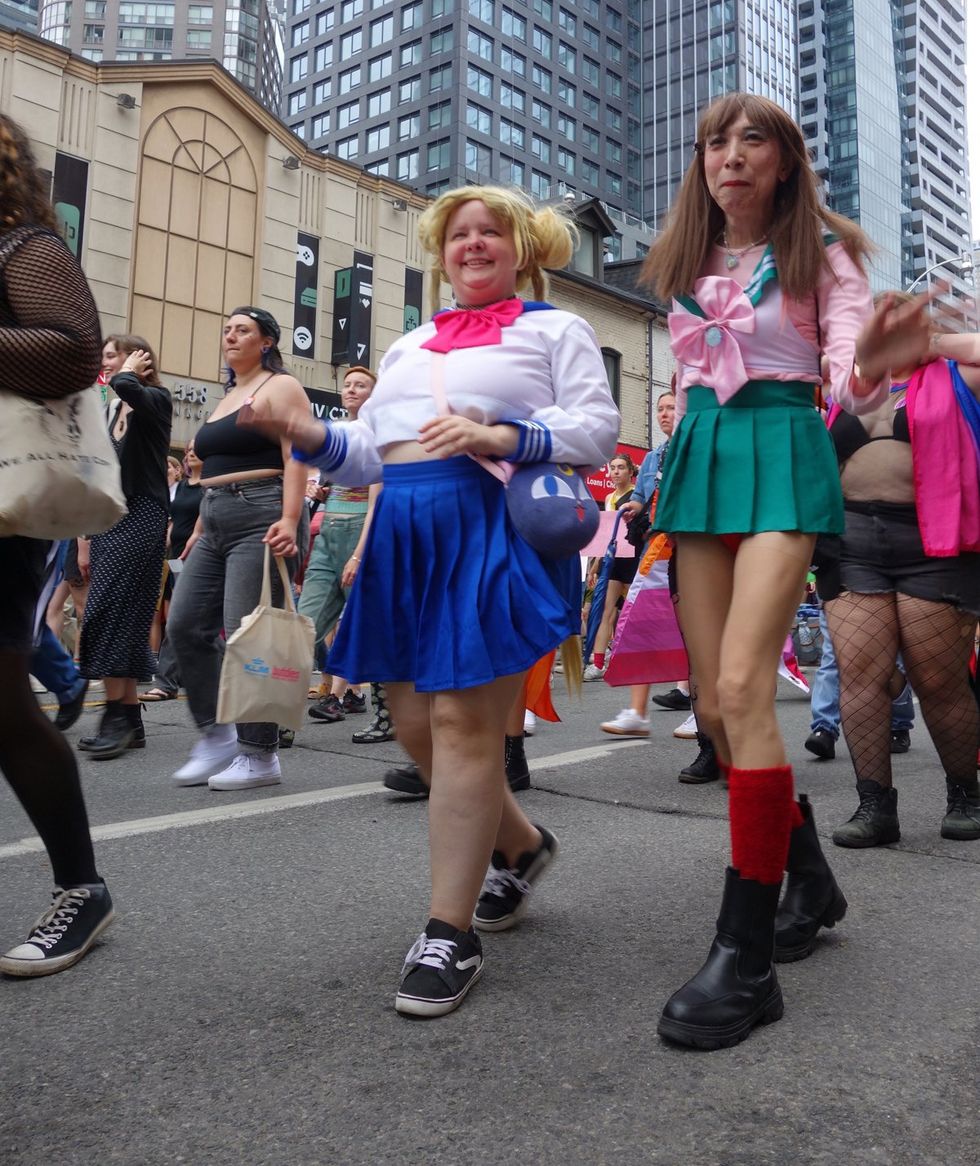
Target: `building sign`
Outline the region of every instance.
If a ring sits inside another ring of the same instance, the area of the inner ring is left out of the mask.
[[[348,364],[370,367],[373,291],[373,257],[364,253],[354,251],[350,293],[350,331],[348,349]]]
[[[422,315],[422,297],[423,279],[422,272],[409,268],[405,268],[405,300],[403,326],[403,330],[406,334],[420,326]]]
[[[297,232],[292,355],[312,360],[315,355],[315,341],[317,322],[318,274],[319,238],[308,234]]]
[[[348,363],[350,328],[350,294],[352,274],[351,267],[336,270],[334,280],[334,306],[331,365],[339,365]]]
[[[613,492],[615,488],[613,483],[606,473],[606,467],[602,466],[599,470],[586,473],[586,483],[589,491],[596,500],[604,504],[606,497]],[[629,455],[638,469],[648,451],[642,448],[623,443],[617,443],[616,454],[624,453]]]
[[[89,163],[59,151],[56,155],[52,187],[52,200],[59,227],[67,245],[77,260],[81,258],[83,238]]]
[[[348,414],[342,404],[340,394],[336,392],[305,388],[306,393],[310,401],[312,415],[314,419],[326,422],[331,421],[340,421],[348,419]]]

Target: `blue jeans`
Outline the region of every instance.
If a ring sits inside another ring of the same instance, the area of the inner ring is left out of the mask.
[[[215,724],[219,681],[224,651],[221,631],[229,638],[259,602],[265,552],[263,538],[271,524],[281,517],[283,492],[282,479],[265,479],[204,490],[200,511],[203,533],[189,554],[174,591],[168,624],[168,634],[193,718],[199,728],[206,729]],[[238,739],[244,753],[276,752],[278,744],[278,726],[274,723],[239,723]],[[308,537],[308,512],[304,509],[296,539],[302,547]],[[272,572],[273,603],[282,604],[282,588],[277,571]],[[285,560],[291,578],[297,564],[295,558]]]
[[[811,686],[811,731],[823,730],[832,734],[836,741],[840,731],[840,688],[839,671],[823,607],[821,606],[819,616],[819,625],[823,636],[821,661]],[[891,731],[910,730],[914,724],[914,709],[911,687],[907,682],[902,692],[892,703]]]
[[[60,704],[65,704],[79,695],[86,682],[80,675],[72,657],[64,648],[45,622],[42,626],[39,642],[35,645],[30,664],[30,671],[44,686],[47,690],[56,696]]]

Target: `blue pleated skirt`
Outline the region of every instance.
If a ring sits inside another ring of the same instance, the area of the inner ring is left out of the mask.
[[[470,458],[384,466],[384,486],[376,505],[361,566],[328,659],[328,670],[353,682],[412,682],[418,692],[452,691],[478,686],[525,670],[580,629],[581,581],[579,556],[563,560],[544,560],[514,531],[507,514],[503,485]]]

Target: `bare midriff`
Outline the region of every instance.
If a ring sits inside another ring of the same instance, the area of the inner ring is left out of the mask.
[[[383,463],[396,464],[434,460],[444,460],[437,454],[430,453],[417,441],[406,441],[394,442],[383,447],[381,454]]]
[[[200,485],[204,488],[215,487],[237,483],[282,477],[284,469],[272,467],[258,469],[221,475],[201,480]]]

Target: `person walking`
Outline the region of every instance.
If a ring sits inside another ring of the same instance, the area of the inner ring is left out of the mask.
[[[46,540],[0,536],[0,769],[44,844],[55,882],[50,904],[23,940],[0,957],[0,972],[15,977],[41,976],[65,970],[83,958],[114,918],[112,898],[98,871],[75,756],[57,728],[43,715],[31,689],[29,670],[35,628],[44,618],[43,604],[39,607],[51,546]],[[38,167],[27,135],[12,119],[0,113],[0,186],[3,190],[3,216],[0,227],[0,393],[59,399],[92,386],[100,367],[101,339],[97,309],[79,266],[57,232],[57,220],[47,195],[49,179]],[[0,449],[6,449],[7,434],[0,434]]]
[[[843,509],[833,450],[814,401],[822,350],[828,355],[833,396],[849,410],[870,411],[887,395],[888,368],[907,350],[917,351],[922,326],[915,312],[873,316],[870,290],[861,265],[869,244],[858,226],[822,206],[801,131],[780,107],[761,97],[734,92],[712,103],[699,118],[694,155],[665,228],[651,248],[642,273],[661,299],[673,302],[668,324],[678,368],[678,420],[663,475],[656,523],[676,538],[680,619],[691,664],[693,702],[701,729],[713,742],[728,785],[732,853],[715,938],[704,966],[667,1001],[657,1029],[666,1040],[707,1050],[729,1046],[747,1037],[755,1025],[780,1019],[784,1005],[772,958],[787,961],[809,955],[819,928],[841,920],[847,905],[821,850],[807,799],[794,800],[793,777],[779,732],[774,699],[778,665],[809,569],[816,534],[841,532]],[[783,871],[790,875],[780,916],[777,911]]]
[[[401,742],[428,780],[432,894],[428,920],[405,960],[394,1006],[399,1013],[434,1018],[458,1008],[483,971],[483,952],[476,930],[498,931],[513,927],[526,912],[529,892],[558,852],[554,834],[525,817],[504,780],[507,717],[521,693],[527,669],[580,629],[580,557],[546,560],[517,534],[509,518],[503,487],[471,454],[528,464],[553,459],[583,467],[602,465],[613,453],[619,425],[595,335],[585,320],[544,303],[545,268],[562,268],[573,255],[573,226],[556,208],[536,208],[526,197],[505,188],[483,186],[458,188],[441,195],[422,216],[419,235],[432,260],[434,297],[443,279],[453,287],[454,307],[394,342],[381,362],[377,387],[355,422],[324,426],[304,414],[278,419],[260,400],[254,421],[291,436],[295,455],[316,463],[333,481],[383,481],[363,562],[329,659],[329,667],[341,676],[384,682]],[[439,411],[436,398],[441,383],[450,411]],[[529,285],[536,299],[525,303],[516,293]]]

